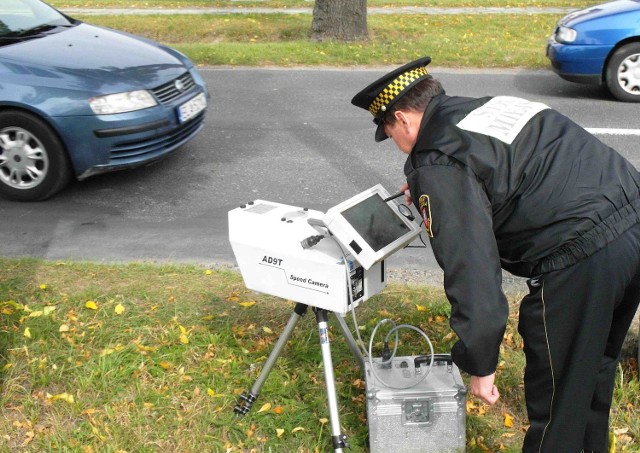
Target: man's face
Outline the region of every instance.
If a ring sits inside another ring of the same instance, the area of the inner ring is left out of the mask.
[[[384,125],[384,130],[387,136],[392,139],[400,151],[407,154],[411,152],[417,140],[420,124],[422,117],[422,112],[404,111],[394,111],[395,123],[385,122]]]

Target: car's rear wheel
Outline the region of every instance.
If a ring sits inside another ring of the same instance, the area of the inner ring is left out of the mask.
[[[606,83],[611,93],[619,100],[630,102],[640,102],[640,43],[630,43],[616,50],[609,61],[606,72]]]
[[[66,152],[59,138],[47,124],[35,116],[21,111],[14,110],[0,111],[0,195],[10,199],[25,201],[43,200],[50,197],[63,188],[70,181],[71,169]]]

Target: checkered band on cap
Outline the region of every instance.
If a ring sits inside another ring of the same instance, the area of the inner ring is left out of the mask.
[[[375,118],[381,110],[385,111],[388,104],[392,101],[406,88],[411,84],[422,77],[427,76],[428,73],[424,65],[410,70],[402,74],[395,79],[385,88],[381,91],[370,105],[369,110]]]

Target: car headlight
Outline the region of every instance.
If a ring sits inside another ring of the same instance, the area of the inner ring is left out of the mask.
[[[576,40],[577,36],[577,32],[573,29],[562,25],[557,28],[556,33],[556,41],[563,43],[570,43]]]
[[[153,96],[147,90],[139,90],[135,91],[106,95],[89,99],[90,106],[94,113],[100,115],[121,113],[139,110],[155,106],[157,103]]]

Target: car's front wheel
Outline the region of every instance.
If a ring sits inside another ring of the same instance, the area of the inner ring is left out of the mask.
[[[631,43],[621,47],[614,52],[608,63],[606,73],[606,83],[611,93],[619,100],[630,102],[640,102],[640,43]]]
[[[35,116],[22,111],[8,110],[0,112],[0,195],[10,199],[25,201],[43,200],[50,197],[63,188],[70,181],[71,169],[66,152],[59,138],[47,124]]]

